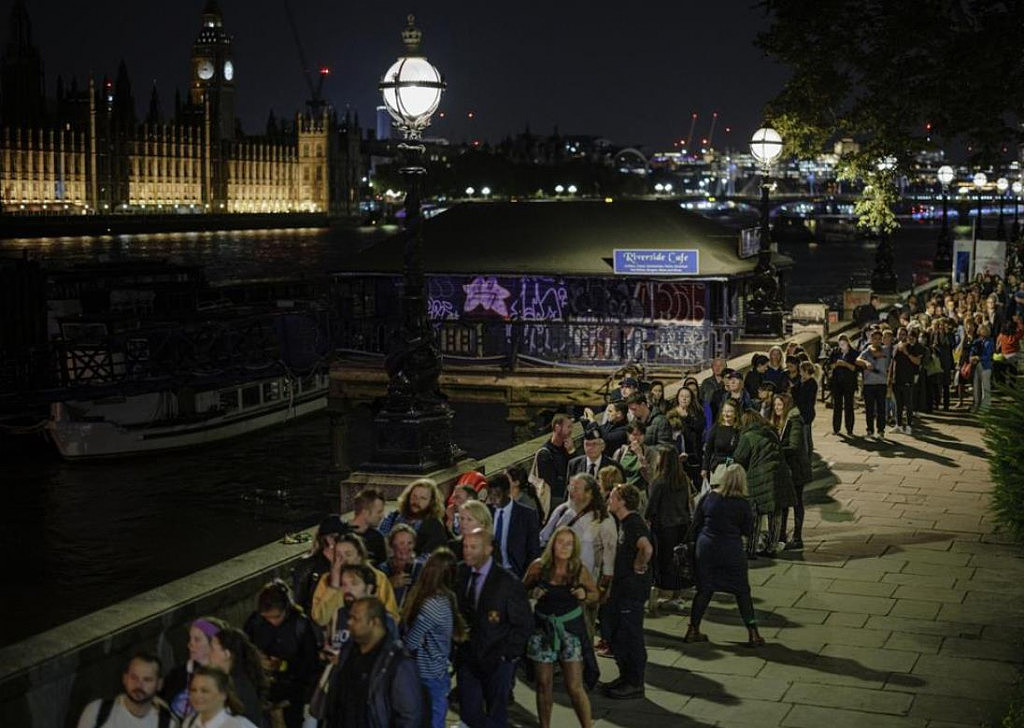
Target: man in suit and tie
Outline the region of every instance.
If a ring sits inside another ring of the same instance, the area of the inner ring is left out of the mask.
[[[523,656],[534,621],[527,595],[520,579],[499,565],[495,556],[492,532],[483,527],[463,535],[464,562],[458,566],[456,587],[460,611],[469,627],[469,639],[456,647],[456,666],[460,719],[471,728],[504,728],[507,724],[507,704],[517,661]]]
[[[520,579],[524,576],[527,568],[540,554],[539,533],[540,529],[538,512],[511,499],[511,484],[506,473],[499,473],[488,477],[488,499],[493,509],[493,516],[496,559],[500,565]]]
[[[591,429],[584,433],[583,444],[584,454],[571,459],[568,464],[566,482],[569,482],[576,474],[587,474],[596,479],[598,471],[605,466],[612,465],[622,471],[620,464],[605,454],[606,444],[599,430]]]

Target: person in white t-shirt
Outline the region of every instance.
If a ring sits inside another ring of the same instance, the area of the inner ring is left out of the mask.
[[[178,724],[167,706],[157,696],[162,684],[160,659],[155,655],[139,651],[130,659],[122,675],[122,685],[125,691],[114,699],[94,700],[85,707],[78,722],[78,728],[177,728]]]

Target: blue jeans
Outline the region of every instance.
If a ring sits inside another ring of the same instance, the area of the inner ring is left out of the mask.
[[[450,690],[450,676],[446,674],[440,677],[430,678],[421,678],[421,682],[428,693],[432,728],[446,728],[446,720],[448,704],[448,697]]]

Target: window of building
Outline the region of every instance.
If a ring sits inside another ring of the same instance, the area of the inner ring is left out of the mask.
[[[219,393],[220,397],[220,410],[226,412],[230,412],[238,409],[239,404],[238,391],[237,389],[230,389],[228,390],[224,390]]]
[[[263,402],[269,402],[276,401],[282,398],[283,394],[282,392],[281,383],[277,381],[263,383]]]
[[[242,389],[242,404],[243,408],[251,407],[260,403],[260,388],[258,384]]]

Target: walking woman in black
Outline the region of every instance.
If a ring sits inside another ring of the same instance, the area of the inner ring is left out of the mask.
[[[649,498],[645,514],[654,538],[654,588],[648,609],[653,616],[660,607],[669,605],[677,609],[683,607],[680,597],[684,587],[679,571],[673,563],[673,550],[685,537],[690,518],[689,509],[690,481],[680,467],[676,449],[666,446],[653,447],[653,464]]]
[[[683,642],[691,643],[708,641],[708,637],[700,631],[701,622],[714,592],[726,592],[735,595],[742,618],[748,630],[748,646],[755,647],[765,644],[758,631],[749,582],[747,559],[742,539],[753,531],[753,513],[747,498],[747,483],[744,468],[736,463],[726,468],[718,486],[701,499],[694,514],[694,528],[698,535],[696,543],[696,575],[697,585],[690,616],[690,623]]]

